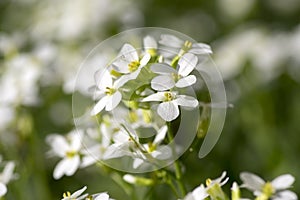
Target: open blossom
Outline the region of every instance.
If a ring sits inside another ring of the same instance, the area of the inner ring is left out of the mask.
[[[72,176],[76,171],[79,167],[81,162],[80,157],[82,145],[82,141],[83,133],[80,129],[79,131],[74,130],[65,137],[61,135],[55,134],[50,135],[47,137],[47,141],[51,147],[52,152],[56,155],[62,158],[62,159],[56,166],[53,173],[53,177],[56,179],[60,179],[63,175]]]
[[[127,82],[123,78],[113,81],[113,79],[111,75],[108,70],[109,69],[102,69],[104,70],[100,70],[95,73],[95,80],[96,84],[95,91],[95,97],[100,99],[93,108],[91,112],[91,115],[95,115],[102,111],[105,108],[106,111],[110,111],[114,109],[121,101],[122,99],[122,95],[120,91],[118,91],[119,87],[120,87]]]
[[[69,192],[65,192],[63,195],[63,199],[60,200],[82,200],[84,199],[89,195],[87,194],[82,195],[82,194],[87,188],[85,185],[84,187],[76,191],[72,194]]]
[[[298,200],[297,195],[293,192],[287,189],[291,187],[294,182],[294,177],[289,174],[287,174],[279,176],[270,182],[265,182],[263,179],[256,175],[252,173],[246,172],[240,173],[240,177],[243,182],[241,186],[253,191],[254,195],[257,196],[257,199],[262,200],[272,199],[273,200]]]
[[[114,62],[112,64],[113,69],[120,73],[128,75],[124,75],[126,78],[131,80],[137,78],[138,74],[139,74],[141,69],[148,63],[151,58],[150,54],[148,53],[147,53],[140,59],[137,51],[132,45],[128,44],[124,44],[118,56],[119,58]]]
[[[198,105],[198,100],[190,96],[184,95],[178,95],[174,92],[166,91],[168,92],[158,92],[151,95],[150,95],[142,100],[142,102],[149,102],[156,101],[163,102],[158,105],[157,112],[165,121],[171,121],[175,119],[179,116],[179,110],[178,106],[193,108],[196,108]]]
[[[190,41],[184,41],[180,39],[175,36],[167,34],[163,34],[162,36],[161,34],[161,41],[160,39],[159,43],[166,46],[170,48],[174,51],[180,56],[182,56],[186,53],[192,53],[198,55],[207,54],[211,54],[212,52],[212,51],[209,45],[201,43],[193,43]]]
[[[151,66],[151,70],[155,73],[160,74],[151,80],[151,87],[156,90],[159,91],[169,90],[175,86],[179,88],[182,88],[193,85],[196,81],[196,76],[194,75],[189,75],[194,69],[196,67],[198,60],[198,58],[194,55],[190,53],[186,53],[180,58],[178,62],[178,66],[176,70],[168,65],[157,63],[159,64],[154,64]]]
[[[2,173],[0,173],[0,197],[4,196],[7,192],[7,188],[6,186],[9,181],[13,179],[14,174],[13,173],[15,166],[14,162],[10,161],[6,163]],[[0,158],[0,163],[1,161],[1,156]]]

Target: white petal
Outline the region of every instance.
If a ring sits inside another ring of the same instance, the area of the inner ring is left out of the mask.
[[[282,191],[276,194],[276,196],[271,199],[273,200],[297,200],[298,198],[297,196],[294,192],[287,190],[283,191]]]
[[[96,200],[109,200],[109,195],[106,193],[102,193],[98,195],[97,196],[95,199]]]
[[[80,159],[79,155],[75,155],[77,156],[72,156],[74,157],[67,159],[69,160],[65,163],[66,165],[66,167],[67,171],[66,169],[65,174],[68,176],[72,176],[76,171],[79,167],[80,163]]]
[[[4,196],[7,192],[7,188],[6,185],[0,182],[0,197]]]
[[[196,83],[196,79],[197,80],[195,75],[191,75],[187,76],[178,80],[175,85],[176,87],[181,88],[187,87],[192,85]]]
[[[118,144],[113,144],[108,147],[107,148],[104,154],[103,155],[103,159],[105,160],[109,159],[118,158],[125,156],[130,155],[130,153],[128,149],[128,145],[126,144],[122,145]]]
[[[75,151],[79,151],[81,149],[82,143],[83,131],[81,130],[79,130],[75,129],[77,130],[72,131],[69,136],[70,136],[70,148]]]
[[[142,102],[146,102],[157,101],[164,101],[165,97],[165,92],[158,92],[153,94],[152,94],[143,99]]]
[[[148,63],[151,58],[151,55],[148,53],[146,53],[140,61],[140,66],[144,66]]]
[[[132,45],[128,44],[124,44],[121,50],[119,55],[122,56],[124,56],[126,60],[131,62],[134,61],[138,61],[139,59],[138,54],[136,50]]]
[[[197,199],[195,200],[205,199],[208,195],[206,191],[206,187],[205,189],[204,185],[201,184],[199,187],[195,188],[192,192],[193,196]]]
[[[67,158],[66,158],[62,160],[55,166],[53,173],[54,180],[55,178],[56,180],[61,178],[64,175],[67,168],[65,167],[67,167],[65,163],[67,162]]]
[[[177,105],[177,104],[172,101],[170,102],[164,102],[158,105],[158,107],[157,111],[160,116],[166,121],[171,121],[175,119],[179,116],[179,109]]]
[[[133,72],[132,73],[121,76],[118,80],[116,80],[114,84],[114,88],[116,88],[117,89],[121,87],[126,83],[131,80],[133,80],[137,78],[143,66],[140,66],[138,69]]]
[[[2,173],[1,180],[2,183],[6,184],[12,179],[13,175],[13,173],[15,166],[14,162],[11,161],[7,163],[4,168]]]
[[[87,186],[84,186],[83,188],[75,192],[71,195],[71,198],[75,198],[80,196],[87,188]]]
[[[171,158],[172,154],[172,150],[169,146],[165,145],[163,145],[158,147],[157,148],[157,149],[151,153],[152,156],[157,159],[162,160],[168,159]]]
[[[119,58],[115,61],[112,64],[113,69],[117,71],[118,72],[123,73],[127,74],[125,73],[130,73],[130,71],[128,67],[128,66],[130,63],[129,61],[125,60],[124,60],[121,58],[123,57]]]
[[[163,45],[172,47],[177,48],[181,48],[183,44],[183,41],[178,38],[175,36],[167,34],[162,34],[161,36],[161,40],[158,42]]]
[[[110,98],[108,97],[110,96],[104,96],[103,98],[99,100],[93,108],[91,112],[92,117],[93,116],[96,115],[101,112],[106,105]]]
[[[47,140],[47,142],[51,147],[55,154],[56,154],[61,157],[64,157],[65,153],[69,148],[69,145],[66,140],[62,135],[54,134],[47,136],[46,142]]]
[[[167,75],[161,75],[157,76],[151,80],[151,88],[157,91],[163,91],[168,90],[174,87],[175,85],[175,83],[172,77]]]
[[[265,181],[258,176],[254,174],[247,172],[243,172],[240,174],[240,178],[243,182],[242,187],[248,188],[249,190],[256,191],[260,191],[265,183]]]
[[[109,96],[109,100],[107,102],[106,107],[106,111],[110,111],[114,109],[121,101],[122,100],[122,96],[120,92],[118,91],[116,91],[113,95]]]
[[[155,144],[160,144],[165,138],[168,128],[166,125],[162,127],[158,130],[158,131],[156,136],[153,142]]]
[[[209,45],[202,43],[195,43],[197,44],[193,44],[191,49],[188,51],[191,53],[199,55],[204,54],[211,54],[212,52],[211,47]]]
[[[94,77],[96,85],[101,91],[105,91],[106,87],[112,87],[112,85],[113,81],[111,76],[108,70],[106,68],[104,69],[103,69],[96,71]]]
[[[179,59],[178,63],[179,67],[178,74],[180,74],[182,76],[186,76],[190,74],[196,66],[198,61],[198,59],[196,55],[190,53],[186,53]]]
[[[178,74],[177,73],[177,71],[173,68],[166,64],[160,63],[154,63],[156,64],[152,64],[150,68],[152,71],[153,72],[159,74],[166,75],[174,73]]]
[[[194,108],[198,106],[199,102],[198,104],[198,100],[193,97],[184,95],[177,95],[177,98],[174,100],[172,101],[175,101],[177,104],[181,106]]]
[[[156,40],[152,37],[150,36],[146,36],[145,38],[144,36],[143,43],[145,49],[157,49],[157,44]]]
[[[135,158],[133,162],[133,168],[136,169],[144,163],[144,160],[143,160],[139,158]]]
[[[288,188],[294,183],[295,179],[294,177],[289,174],[285,174],[285,175],[278,176],[278,177],[274,179],[271,183],[273,187],[277,190],[280,190]]]

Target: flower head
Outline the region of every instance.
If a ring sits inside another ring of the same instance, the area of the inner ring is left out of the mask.
[[[257,199],[262,200],[272,199],[277,200],[284,200],[288,199],[291,200],[295,200],[297,199],[297,195],[293,192],[287,189],[291,187],[294,182],[294,177],[289,174],[287,174],[279,176],[270,182],[265,182],[263,179],[256,175],[252,173],[246,172],[240,173],[240,177],[243,182],[242,186],[240,187],[244,187],[252,191],[256,197],[257,195]]]
[[[178,95],[174,92],[167,91],[169,92],[158,92],[151,95],[150,95],[142,100],[144,102],[149,102],[156,101],[163,102],[158,105],[157,112],[165,121],[171,121],[175,119],[179,116],[179,110],[178,106],[193,108],[197,107],[198,105],[198,101],[194,98],[190,96],[184,95]]]

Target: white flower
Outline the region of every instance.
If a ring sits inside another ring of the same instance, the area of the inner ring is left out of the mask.
[[[110,111],[114,109],[121,101],[122,99],[122,95],[120,91],[118,91],[118,88],[125,84],[126,82],[124,77],[117,80],[113,82],[112,76],[110,74],[107,68],[106,69],[100,70],[95,73],[95,77],[96,87],[94,93],[95,91],[95,98],[100,97],[100,99],[93,108],[91,112],[91,115],[96,115],[100,112],[105,108],[106,111]]]
[[[69,192],[64,193],[63,195],[63,199],[60,200],[81,200],[87,197],[88,195],[89,194],[85,194],[81,196],[80,196],[87,188],[85,185],[83,188],[77,191],[72,194]]]
[[[128,44],[124,44],[118,56],[119,58],[114,62],[112,64],[113,69],[123,74],[128,74],[123,76],[127,77],[125,78],[132,80],[136,78],[140,72],[141,69],[148,63],[151,58],[150,53],[146,53],[140,60],[139,57],[138,53],[136,50],[132,45]]]
[[[98,193],[100,194],[93,195],[93,199],[96,200],[114,200],[108,197],[110,196],[105,192],[102,193]]]
[[[166,121],[171,121],[175,119],[179,116],[179,110],[178,106],[188,107],[190,108],[194,108],[198,106],[198,100],[190,96],[182,95],[178,95],[174,92],[157,92],[157,93],[150,95],[142,100],[142,102],[160,101],[163,102],[159,104],[157,110],[158,114]]]
[[[198,55],[207,54],[211,54],[212,52],[212,51],[209,45],[201,43],[194,43],[194,44],[190,41],[184,41],[180,39],[175,36],[167,34],[163,34],[162,36],[161,34],[161,40],[158,42],[161,44],[171,48],[180,56],[181,56],[188,52],[191,53]]]
[[[172,153],[172,151],[170,147],[166,145],[160,145],[163,141],[164,140],[168,129],[166,125],[159,129],[152,143],[143,144],[143,149],[147,151],[144,153],[149,153],[152,157],[161,160],[165,160],[171,157]],[[142,165],[143,163],[147,162],[147,158],[144,158],[144,156],[139,156],[140,154],[136,154],[137,156],[134,160],[133,163],[133,168],[135,169]]]
[[[0,197],[4,196],[7,192],[7,188],[6,186],[9,181],[12,180],[12,179],[14,175],[13,173],[15,166],[14,162],[10,161],[5,165],[5,166],[2,173],[0,173]],[[0,161],[1,163],[1,159]]]
[[[57,134],[50,135],[47,137],[47,141],[51,147],[54,154],[62,158],[62,159],[56,166],[53,173],[53,177],[56,179],[60,179],[63,175],[72,176],[80,166],[80,153],[82,146],[82,141],[83,133],[81,130],[77,132],[75,129],[74,131],[73,131],[67,135],[67,138]]]
[[[179,59],[178,64],[177,70],[176,70],[169,66],[165,64],[152,64],[151,69],[154,73],[161,74],[152,79],[151,83],[151,87],[156,90],[159,91],[169,90],[175,86],[179,88],[182,88],[193,85],[196,81],[196,76],[194,75],[189,75],[197,65],[198,59],[196,56],[190,53],[186,53]]]
[[[201,185],[194,189],[192,192],[188,193],[184,199],[185,200],[204,200],[207,196],[208,198],[208,195],[206,191],[206,189],[202,183]]]
[[[254,174],[248,172],[244,172],[240,174],[240,177],[243,182],[241,186],[253,191],[254,195],[263,199],[265,198],[267,199],[271,198],[273,200],[298,200],[297,196],[294,192],[287,190],[287,189],[291,187],[294,182],[294,177],[289,174],[282,175],[276,178],[270,182],[266,182],[258,176]]]

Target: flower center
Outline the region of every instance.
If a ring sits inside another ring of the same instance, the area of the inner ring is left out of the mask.
[[[157,146],[151,142],[148,143],[148,149],[149,147],[148,152],[150,153],[156,150]]]
[[[156,56],[157,52],[156,54],[156,49],[152,48],[148,49],[147,48],[147,53],[148,53],[152,56],[150,57]]]
[[[175,96],[170,92],[166,92],[164,93],[165,99],[165,101],[171,101],[175,99]]]
[[[67,151],[66,154],[67,157],[70,158],[74,157],[77,153],[76,151]]]
[[[132,61],[132,62],[128,64],[128,70],[131,72],[135,71],[136,70],[137,70],[140,65],[140,62],[138,61]]]
[[[265,195],[269,197],[270,197],[274,194],[275,190],[270,182],[268,182],[263,186],[262,190]]]
[[[186,52],[189,50],[190,50],[190,49],[192,46],[192,42],[191,42],[187,40],[186,42],[185,40],[184,46],[183,44],[182,50]]]
[[[114,94],[116,91],[114,88],[106,87],[105,94],[110,96]]]
[[[174,81],[177,82],[180,78],[181,80],[181,76],[180,75],[176,73],[173,73],[171,74]]]

